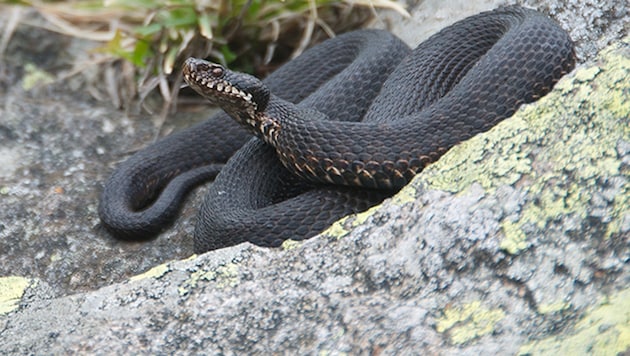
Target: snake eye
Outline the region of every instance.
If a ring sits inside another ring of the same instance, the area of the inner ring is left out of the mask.
[[[210,73],[215,77],[221,77],[223,74],[223,68],[219,67],[215,67],[211,69]]]

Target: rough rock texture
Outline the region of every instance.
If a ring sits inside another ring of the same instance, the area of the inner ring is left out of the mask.
[[[100,184],[117,160],[152,137],[151,125],[126,117],[78,92],[74,81],[26,90],[29,77],[47,77],[20,64],[31,61],[41,68],[57,68],[75,47],[54,35],[36,48],[21,48],[19,39],[10,49],[31,59],[2,63],[0,127],[0,273],[0,287],[0,353],[58,354],[71,352],[172,354],[181,353],[368,353],[402,354],[421,350],[432,353],[615,354],[630,350],[630,130],[630,49],[630,38],[614,41],[628,26],[628,17],[605,9],[626,9],[624,2],[602,4],[588,1],[544,5],[561,15],[564,27],[587,35],[583,24],[598,18],[597,27],[606,32],[596,45],[618,42],[595,58],[586,42],[577,43],[582,58],[593,58],[559,83],[552,93],[491,130],[456,147],[420,175],[397,196],[369,212],[342,220],[321,236],[302,243],[286,243],[283,249],[265,249],[244,245],[160,265],[128,281],[126,277],[164,261],[190,255],[189,223],[197,197],[186,208],[183,219],[159,238],[148,243],[121,243],[100,232],[95,211]],[[42,36],[25,30],[20,36]]]

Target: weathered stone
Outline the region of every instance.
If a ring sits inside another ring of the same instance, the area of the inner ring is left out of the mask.
[[[320,236],[305,242],[285,243],[282,249],[265,249],[244,245],[162,264],[156,262],[185,257],[191,252],[186,217],[154,242],[130,244],[107,239],[97,228],[96,208],[98,187],[111,169],[107,164],[151,137],[152,129],[78,93],[1,86],[5,100],[0,113],[0,152],[10,152],[0,170],[0,272],[9,278],[0,279],[0,322],[0,353],[58,354],[84,352],[99,354],[248,353],[361,353],[528,354],[616,354],[630,349],[630,263],[630,82],[630,38],[625,37],[563,79],[547,97],[526,107],[493,129],[452,149],[396,196],[368,212],[343,219]],[[596,13],[599,3],[575,15],[577,25]],[[608,27],[628,26],[627,18]],[[196,210],[189,206],[183,214],[189,217]],[[125,277],[147,269],[156,266],[133,278]],[[558,5],[546,6],[560,13]]]

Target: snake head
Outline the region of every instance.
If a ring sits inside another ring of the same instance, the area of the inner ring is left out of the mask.
[[[242,120],[251,120],[256,114],[265,110],[271,93],[261,80],[247,74],[232,71],[218,64],[191,57],[186,60],[183,67],[184,80],[197,92],[212,103],[219,106],[233,116],[237,116]]]

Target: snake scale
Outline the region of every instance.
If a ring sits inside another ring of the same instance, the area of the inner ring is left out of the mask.
[[[573,69],[575,62],[573,44],[567,33],[547,17],[533,10],[512,6],[481,13],[458,22],[435,34],[412,51],[396,37],[383,30],[360,30],[329,39],[286,64],[263,81],[203,60],[190,58],[184,65],[184,78],[194,90],[224,110],[207,121],[164,138],[134,155],[120,165],[105,184],[99,207],[99,214],[104,225],[117,236],[125,238],[145,238],[155,236],[174,219],[186,193],[199,183],[215,178],[199,211],[194,234],[196,253],[247,242],[263,246],[277,246],[287,239],[300,240],[314,236],[340,217],[365,210],[395,193],[428,164],[436,160],[454,145],[488,129],[512,115],[521,104],[531,102],[546,94],[563,75]]]

